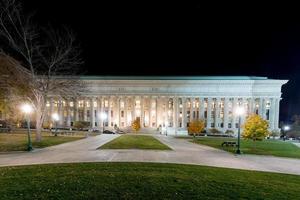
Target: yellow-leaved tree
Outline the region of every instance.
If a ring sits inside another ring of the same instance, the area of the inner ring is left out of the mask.
[[[137,118],[132,122],[131,128],[132,126],[132,129],[136,132],[141,128],[140,124],[140,120],[141,119]]]
[[[246,121],[243,126],[243,135],[242,133],[243,138],[253,140],[254,142],[258,140],[262,140],[267,136],[269,135],[268,126],[268,121],[263,119],[263,118],[256,114],[252,114],[247,117]]]
[[[204,129],[205,125],[204,120],[195,120],[189,123],[188,131],[189,135],[193,135],[195,138],[195,135],[197,135],[201,133]]]

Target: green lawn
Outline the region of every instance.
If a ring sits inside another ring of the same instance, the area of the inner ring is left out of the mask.
[[[27,134],[23,133],[13,134],[15,133],[8,133],[10,134],[4,133],[0,133],[0,152],[17,151],[23,151],[27,150]],[[83,138],[83,136],[51,136],[47,133],[43,133],[42,141],[37,143],[36,141],[35,143],[35,134],[32,134],[32,142],[33,148],[41,148],[59,144],[63,143],[77,140]]]
[[[299,199],[300,176],[261,172],[210,167],[187,165],[148,163],[80,163],[78,164],[60,164],[8,167],[0,167],[0,189],[1,199],[69,199],[73,200],[82,199],[177,199],[218,199],[222,200],[241,199]]]
[[[266,140],[253,142],[252,140],[241,140],[241,151],[245,154],[271,155],[275,156],[284,157],[296,158],[300,158],[300,148],[288,142],[277,140],[269,139],[271,140]],[[223,141],[237,141],[237,139],[235,138],[230,138],[208,137],[197,137],[195,140],[191,139],[191,141],[199,144],[203,144],[206,145],[227,151],[231,152],[235,152],[236,148],[237,147],[222,147],[221,145]]]
[[[140,135],[123,135],[107,143],[100,147],[98,148],[101,149],[142,149],[161,150],[171,150],[169,147],[163,144],[152,136]]]

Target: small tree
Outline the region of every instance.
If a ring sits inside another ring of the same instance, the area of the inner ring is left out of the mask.
[[[137,132],[139,129],[140,131],[141,126],[140,125],[140,121],[138,117],[137,119],[136,119],[133,121],[131,126],[134,131]]]
[[[255,146],[255,141],[259,140],[263,140],[265,137],[269,135],[268,126],[268,122],[258,115],[257,114],[253,114],[248,117],[247,118],[245,123],[243,126],[243,130],[244,128],[242,135],[244,138],[253,140]]]
[[[199,134],[204,130],[205,124],[203,120],[196,120],[194,121],[193,121],[189,123],[188,132],[191,136],[192,133],[194,137]]]
[[[74,128],[81,130],[85,129],[83,128],[88,128],[90,126],[90,122],[84,121],[75,121],[73,127],[74,125]]]

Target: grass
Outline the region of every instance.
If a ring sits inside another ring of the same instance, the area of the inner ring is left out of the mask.
[[[138,135],[123,135],[107,143],[100,147],[98,148],[101,149],[139,149],[158,150],[171,150],[169,147],[163,144],[152,136]]]
[[[24,132],[21,132],[17,133],[0,133],[0,152],[19,151],[23,151],[27,150],[27,134]],[[77,140],[83,138],[83,136],[52,136],[48,133],[43,131],[42,136],[43,134],[42,141],[40,142],[35,142],[35,135],[34,133],[31,135],[33,148],[42,148],[59,144]]]
[[[300,148],[288,142],[286,142],[278,140],[269,139],[269,140],[258,141],[254,142],[251,140],[241,140],[241,151],[245,154],[246,154],[269,155],[281,157],[298,158],[300,158]],[[235,152],[236,148],[237,147],[222,147],[221,144],[225,141],[237,141],[237,139],[236,138],[232,138],[206,137],[200,137],[202,138],[197,137],[195,140],[191,139],[192,142],[200,144],[206,145],[227,151],[231,152]]]
[[[222,200],[237,199],[299,199],[300,176],[241,170],[199,166],[170,164],[148,163],[79,163],[77,164],[61,164],[41,165],[10,167],[4,167],[0,168],[0,189],[1,199],[70,199],[74,200],[81,199],[192,199],[218,199]]]

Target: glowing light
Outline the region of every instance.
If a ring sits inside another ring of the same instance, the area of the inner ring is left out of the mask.
[[[59,119],[59,115],[57,113],[53,113],[52,115],[52,119],[55,121],[58,121]]]
[[[24,112],[26,114],[30,114],[33,110],[32,106],[29,104],[23,104],[21,107],[22,112]]]
[[[283,127],[284,131],[289,131],[290,130],[290,126],[286,125]]]
[[[235,114],[239,116],[243,115],[245,112],[245,111],[244,107],[240,106],[238,106],[235,110]]]
[[[104,112],[103,111],[100,115],[100,118],[103,120],[107,119],[107,114]]]

